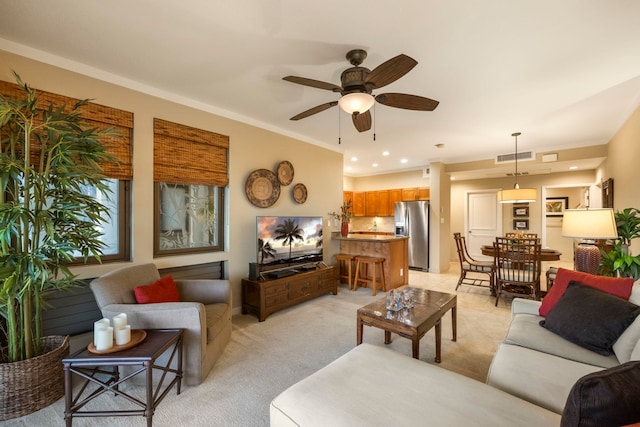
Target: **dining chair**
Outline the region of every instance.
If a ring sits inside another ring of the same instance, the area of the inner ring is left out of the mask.
[[[496,274],[496,298],[495,305],[497,305],[501,295],[524,297],[536,300],[540,299],[541,253],[541,245],[538,238],[521,238],[515,239],[497,237],[494,243]]]
[[[460,277],[456,286],[456,290],[463,284],[477,286],[488,286],[492,295],[495,295],[495,264],[491,261],[484,261],[476,260],[470,256],[467,250],[466,242],[465,238],[461,236],[461,233],[457,232],[454,234],[460,266]],[[477,277],[477,274],[489,276],[487,278],[481,277]],[[466,276],[471,272],[473,276]]]
[[[522,233],[508,232],[504,234],[506,238],[531,238],[535,239],[539,237],[537,233]]]

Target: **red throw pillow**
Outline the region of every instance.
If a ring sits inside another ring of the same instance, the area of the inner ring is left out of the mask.
[[[634,278],[622,278],[602,276],[560,268],[559,268],[555,279],[554,284],[542,301],[539,311],[540,316],[545,317],[565,292],[570,281],[576,281],[580,283],[619,297],[628,300],[631,294],[632,288],[634,282]]]
[[[157,303],[166,302],[180,302],[180,299],[177,288],[172,276],[168,275],[160,278],[155,282],[149,285],[139,286],[134,288],[136,300],[139,304]]]

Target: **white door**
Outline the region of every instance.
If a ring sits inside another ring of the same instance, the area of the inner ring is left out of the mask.
[[[502,206],[497,203],[497,190],[488,190],[484,191],[473,191],[467,192],[465,217],[467,246],[469,254],[474,258],[481,259],[492,259],[481,254],[481,246],[486,245],[492,245],[496,237],[502,235]]]

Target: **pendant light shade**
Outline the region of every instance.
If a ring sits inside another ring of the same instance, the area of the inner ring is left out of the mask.
[[[518,174],[518,160],[517,137],[522,134],[519,131],[511,135],[515,137],[515,184],[513,189],[507,189],[498,191],[497,198],[498,203],[524,203],[535,202],[537,198],[537,190],[532,188],[520,188],[517,182]]]
[[[338,103],[341,109],[351,115],[355,112],[359,113],[363,113],[367,111],[374,105],[375,101],[374,97],[372,95],[365,93],[359,93],[350,93],[343,96],[339,99]]]

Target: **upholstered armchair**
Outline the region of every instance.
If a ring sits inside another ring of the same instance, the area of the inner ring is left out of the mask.
[[[126,313],[128,322],[133,329],[184,328],[183,359],[183,379],[187,385],[197,385],[203,381],[224,349],[231,337],[231,293],[229,280],[175,280],[181,302],[169,302],[146,304],[137,304],[134,291],[135,287],[154,283],[161,277],[154,264],[149,263],[122,268],[108,273],[92,281],[90,286],[104,318],[111,318],[120,313]]]

